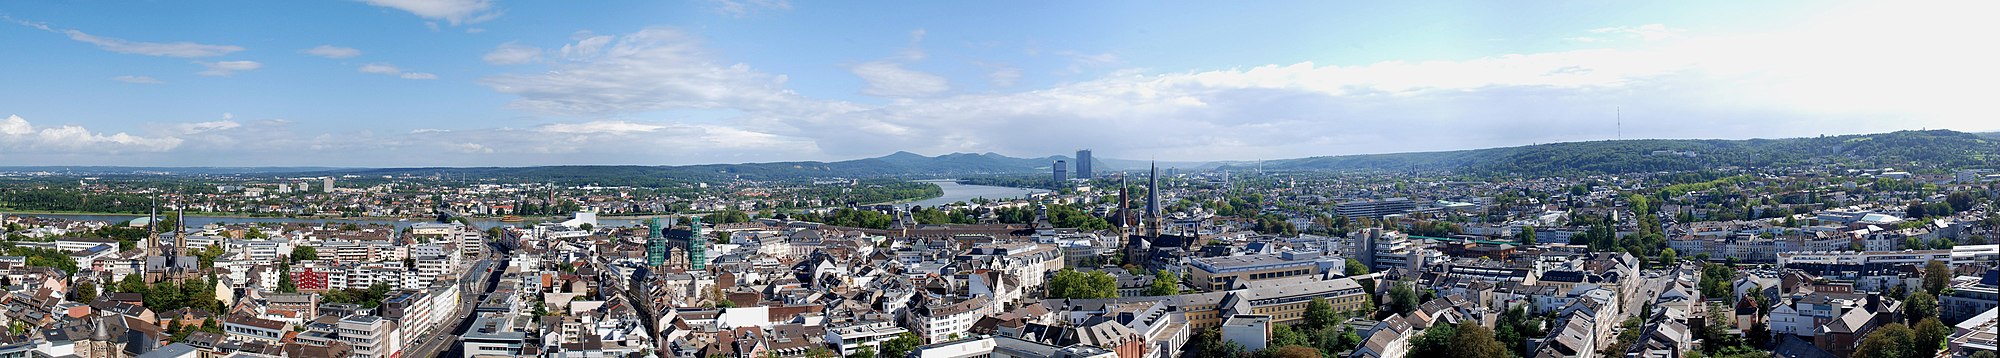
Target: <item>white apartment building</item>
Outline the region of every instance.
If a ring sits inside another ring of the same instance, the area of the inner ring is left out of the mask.
[[[342,341],[350,345],[353,349],[351,357],[356,358],[385,358],[397,356],[402,348],[402,340],[395,323],[377,316],[367,316],[355,315],[342,318],[338,324],[338,333]]]

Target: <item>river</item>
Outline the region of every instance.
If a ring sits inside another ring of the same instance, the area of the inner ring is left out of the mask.
[[[910,204],[925,207],[933,207],[980,198],[999,200],[1025,197],[1032,194],[1049,192],[1048,190],[978,185],[965,185],[952,180],[925,180],[940,186],[943,193],[940,197],[916,201]],[[425,219],[402,220],[375,218],[330,218],[324,219],[308,218],[236,217],[225,217],[189,215],[185,217],[188,227],[198,227],[213,224],[276,223],[329,223],[342,224],[351,223],[359,225],[376,224],[393,226],[399,229],[408,227],[413,224],[432,221]],[[0,215],[63,219],[78,221],[103,221],[115,224],[127,222],[146,215],[124,214],[59,214],[37,213],[0,213]],[[609,227],[642,226],[645,219],[600,217],[598,226]],[[524,225],[528,223],[508,223],[489,218],[481,219],[470,219],[477,227],[489,227],[507,225]]]
[[[411,219],[407,221],[376,218],[329,218],[325,219],[307,218],[237,217],[226,217],[187,215],[185,219],[188,227],[199,227],[211,224],[278,223],[307,223],[311,224],[324,223],[368,225],[368,224],[389,225],[400,229],[409,227],[413,224],[433,221],[424,219]],[[36,213],[0,213],[0,215],[11,216],[63,219],[75,221],[102,221],[115,224],[127,222],[146,215],[122,214],[58,214]],[[641,225],[641,219],[613,218],[599,217],[599,226],[613,227]],[[475,219],[470,219],[477,227],[488,227],[508,225],[521,226],[527,224],[520,222],[501,222],[495,219]]]
[[[934,207],[977,198],[983,198],[996,200],[1028,197],[1028,195],[1047,192],[1049,190],[1008,187],[960,184],[955,180],[925,180],[925,182],[936,184],[941,188],[943,193],[940,197],[916,201],[911,205],[926,207]]]

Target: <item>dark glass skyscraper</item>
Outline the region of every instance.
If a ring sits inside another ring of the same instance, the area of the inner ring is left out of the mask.
[[[1067,165],[1065,161],[1061,160],[1057,160],[1052,163],[1053,171],[1053,175],[1052,173],[1053,180],[1059,184],[1067,180]]]
[[[1088,148],[1076,151],[1075,157],[1076,163],[1075,177],[1082,179],[1094,179],[1092,152]]]

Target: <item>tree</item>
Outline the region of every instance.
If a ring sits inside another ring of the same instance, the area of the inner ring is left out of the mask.
[[[854,352],[847,355],[846,358],[875,358],[875,352],[873,346],[862,346]]]
[[[1303,324],[1306,328],[1313,330],[1321,330],[1328,329],[1337,324],[1335,314],[1331,305],[1325,298],[1313,298],[1308,304],[1304,313]]]
[[[1419,303],[1417,295],[1412,286],[1413,284],[1407,281],[1400,281],[1393,284],[1389,291],[1390,302],[1385,305],[1389,309],[1390,313],[1407,313],[1415,309]]]
[[[594,231],[595,225],[588,223],[584,223],[579,226],[580,230],[588,232]]]
[[[1188,356],[1197,357],[1240,357],[1245,349],[1239,344],[1222,340],[1218,329],[1205,329],[1196,333],[1185,346],[1184,350]]]
[[[715,233],[716,238],[716,243],[721,244],[730,244],[731,242],[732,232],[726,231],[719,231]]]
[[[1670,248],[1661,250],[1660,261],[1662,266],[1673,266],[1678,260],[1678,256],[1676,251]]]
[[[1179,282],[1178,275],[1172,272],[1165,270],[1157,270],[1152,284],[1143,292],[1147,296],[1166,296],[1179,294]]]
[[[1451,341],[1451,352],[1455,354],[1448,357],[1504,357],[1508,355],[1508,351],[1503,344],[1496,340],[1492,331],[1469,320],[1460,323],[1454,328],[1456,332]]]
[[[290,256],[293,262],[312,260],[317,260],[318,258],[317,249],[312,246],[298,246],[293,249]]]
[[[1903,313],[1908,321],[1914,323],[1926,318],[1933,318],[1938,317],[1938,302],[1933,296],[1926,292],[1921,290],[1910,294],[1906,300]]]
[[[1440,325],[1433,326],[1410,340],[1409,356],[1416,357],[1443,357],[1450,353],[1452,340],[1456,334],[1456,325]]]
[[[1532,337],[1538,338],[1544,336],[1541,326],[1540,319],[1529,315],[1524,304],[1509,309],[1502,313],[1496,322],[1494,333],[1496,339],[1521,356],[1532,356],[1525,339]]]
[[[88,303],[94,301],[98,294],[98,288],[95,283],[88,281],[84,281],[75,286],[71,292],[74,297],[76,302]]]
[[[1270,337],[1267,340],[1267,347],[1280,347],[1290,345],[1306,345],[1311,344],[1313,337],[1308,333],[1316,332],[1301,326],[1285,325],[1272,325]]]
[[[281,264],[279,276],[280,276],[279,281],[277,284],[277,290],[281,293],[297,293],[297,288],[296,284],[293,280],[289,271],[289,264]]]
[[[198,258],[198,267],[205,269],[213,268],[215,260],[228,252],[218,243],[212,244],[202,249],[195,250],[191,253]],[[253,228],[252,232],[257,232]]]
[[[1937,352],[1945,348],[1946,340],[1953,330],[1944,325],[1935,317],[1925,318],[1915,326],[1915,339],[1912,348],[1918,357],[1931,357],[1936,356]]]
[[[1925,267],[1925,275],[1923,279],[1924,288],[1933,296],[1939,295],[1949,284],[1952,274],[1951,270],[1941,261],[1934,260],[1927,263]]]
[[[885,342],[881,345],[882,349],[882,356],[886,358],[894,358],[903,357],[922,344],[922,339],[913,333],[905,332],[892,339]]]
[[[805,353],[805,357],[810,358],[834,358],[834,353],[829,349],[822,346],[815,346],[808,349]]]
[[[1351,277],[1365,275],[1370,273],[1370,269],[1358,260],[1350,258],[1346,260],[1345,267],[1345,274]]]
[[[1330,337],[1323,338],[1320,345],[1326,352],[1335,353],[1348,351],[1358,347],[1362,341],[1362,337],[1350,326],[1342,326],[1337,331],[1332,329],[1325,329],[1321,330],[1321,334]]]
[[[149,288],[141,275],[135,274],[128,274],[121,279],[118,285],[116,292],[127,293],[138,293],[144,295]]]
[[[1890,358],[1922,358],[1923,356],[1915,355],[1915,332],[1901,323],[1892,323],[1879,328],[1869,334],[1856,345],[1854,353],[1849,356],[1853,357]]]
[[[171,310],[186,307],[180,282],[170,280],[163,280],[153,284],[143,298],[143,303],[147,308],[162,311]]]
[[[1996,353],[1993,351],[1981,351],[1974,354],[1970,358],[1996,358]]]
[[[1456,325],[1440,325],[1432,327],[1413,340],[1408,356],[1415,357],[1473,358],[1502,357],[1510,356],[1506,347],[1496,340],[1492,331],[1471,321],[1467,321]]]
[[[1536,230],[1533,226],[1524,226],[1519,234],[1516,235],[1522,246],[1530,246],[1535,245],[1537,239]]]
[[[1772,334],[1767,323],[1762,320],[1757,320],[1745,334],[1747,342],[1750,346],[1758,348],[1764,348],[1772,339]]]
[[[1320,350],[1309,347],[1297,345],[1287,345],[1271,350],[1267,357],[1276,358],[1321,358]]]
[[[1081,272],[1065,268],[1057,273],[1053,279],[1048,283],[1049,298],[1079,298],[1083,299],[1096,298],[1117,298],[1116,280],[1108,274],[1101,271]]]

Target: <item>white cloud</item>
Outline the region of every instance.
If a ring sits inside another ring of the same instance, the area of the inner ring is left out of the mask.
[[[1662,24],[1647,24],[1638,26],[1623,26],[1598,28],[1589,30],[1590,33],[1600,34],[1627,35],[1650,41],[1655,41],[1680,37],[1679,33],[1684,32],[1683,29],[1670,28]],[[1605,39],[1594,37],[1576,37],[1571,39],[1587,42],[1597,42]]]
[[[317,56],[334,59],[340,59],[356,57],[362,54],[360,50],[352,48],[334,46],[330,45],[322,45],[301,51],[302,53]]]
[[[488,154],[495,153],[495,150],[482,144],[474,143],[460,143],[452,145],[455,150],[462,153],[477,154]]]
[[[869,85],[860,92],[868,95],[888,97],[923,97],[939,94],[950,90],[949,81],[944,77],[904,68],[901,64],[884,61],[874,61],[860,64],[850,67],[850,71],[865,80]]]
[[[624,113],[668,109],[715,108],[757,109],[791,105],[799,101],[798,95],[782,88],[785,77],[754,71],[746,64],[721,64],[703,52],[694,39],[677,30],[668,28],[651,28],[618,37],[597,56],[586,61],[554,63],[552,70],[542,73],[497,75],[478,81],[499,92],[519,96],[510,106],[543,113],[564,115]]]
[[[728,15],[740,17],[764,10],[791,10],[791,4],[786,0],[711,0],[712,4],[716,11]]]
[[[376,63],[361,66],[358,71],[363,73],[382,74],[386,74],[393,75],[401,73],[400,69],[392,65]]]
[[[221,61],[217,62],[197,62],[205,67],[205,70],[196,73],[205,76],[230,76],[238,72],[249,71],[258,69],[262,67],[261,63],[253,61]]]
[[[542,49],[536,47],[524,45],[514,42],[508,42],[502,44],[482,57],[484,61],[491,64],[502,65],[524,64],[540,61]]]
[[[927,58],[927,54],[920,45],[927,34],[927,30],[919,28],[912,31],[910,35],[910,45],[900,53],[900,57],[905,61],[921,61]]]
[[[181,124],[177,126],[181,134],[192,134],[233,129],[241,127],[240,123],[228,119],[233,118],[233,115],[225,114],[224,120]]]
[[[404,79],[419,80],[433,80],[438,78],[435,74],[418,72],[405,72],[401,69],[393,65],[384,63],[371,63],[359,67],[358,71],[364,73],[379,74],[397,76]]]
[[[0,147],[16,153],[27,154],[112,154],[132,152],[161,152],[171,150],[181,145],[182,139],[171,137],[149,137],[137,136],[121,132],[109,135],[93,132],[81,126],[69,125],[38,128],[18,115],[11,115],[0,122]]]
[[[125,75],[111,78],[114,80],[127,83],[138,84],[162,84],[166,82],[147,76],[141,76]]]
[[[568,134],[627,134],[652,132],[666,127],[662,125],[645,124],[623,121],[595,121],[583,123],[559,123],[540,126],[538,130],[551,133]]]
[[[571,60],[586,60],[597,55],[603,47],[611,43],[614,37],[605,35],[594,35],[587,32],[580,32],[575,36],[577,41],[571,44],[567,44],[560,48],[558,52],[563,58]]]
[[[861,90],[863,94],[885,97],[924,97],[936,95],[950,90],[949,80],[944,77],[925,72],[908,69],[906,65],[927,58],[927,54],[922,50],[921,43],[928,31],[922,29],[916,29],[910,32],[909,46],[888,59],[857,64],[849,67],[850,72],[863,79],[869,85]]]
[[[1071,60],[1071,69],[1080,69],[1084,67],[1100,67],[1113,65],[1120,62],[1120,58],[1115,54],[1107,52],[1094,54],[1071,51],[1057,51],[1057,55]]]
[[[991,84],[995,87],[1012,87],[1023,75],[1022,70],[1018,68],[1009,66],[1003,66],[991,71],[988,76]]]
[[[488,0],[360,0],[371,5],[396,9],[409,12],[425,19],[443,20],[454,26],[464,23],[478,23],[498,17],[501,13],[494,9],[492,1]]]
[[[160,43],[148,42],[138,42],[92,35],[76,30],[67,30],[62,32],[74,40],[92,44],[102,49],[114,52],[141,55],[186,58],[211,57],[220,56],[244,50],[244,48],[230,45],[216,45],[187,42]]]
[[[899,97],[888,105],[869,105],[804,98],[784,89],[778,75],[752,71],[745,65],[722,65],[703,54],[698,42],[670,30],[620,36],[602,58],[563,64],[547,74],[502,75],[481,81],[501,92],[518,96],[514,105],[546,114],[595,117],[684,109],[726,109],[741,113],[722,128],[752,129],[783,143],[811,143],[814,158],[847,158],[906,150],[933,153],[959,151],[1043,155],[1051,148],[1090,143],[1110,155],[1175,157],[1196,160],[1278,158],[1334,154],[1440,150],[1612,138],[1611,109],[1623,107],[1626,138],[1782,137],[1819,134],[1818,128],[1842,128],[1840,132],[1873,132],[1920,127],[1990,130],[1994,109],[1980,107],[1975,89],[1996,81],[1996,54],[1948,44],[1958,40],[1911,37],[1916,33],[1976,33],[1977,16],[1920,27],[1902,22],[1863,27],[1865,16],[1796,32],[1728,37],[1684,37],[1643,48],[1594,48],[1461,59],[1392,61],[1344,66],[1309,62],[1169,73],[1120,70],[1092,79],[1015,92],[949,94],[948,80],[908,69],[892,58],[849,67],[869,82],[869,94]],[[1058,53],[1078,68],[1115,66],[1123,61],[1115,54]],[[1003,68],[988,75],[999,85],[1018,79]],[[1409,141],[1420,136],[1451,137],[1453,141]],[[1928,59],[1924,66],[1908,66],[1911,57]],[[1880,55],[1854,56],[1858,48]],[[1910,19],[1925,18],[1908,9]]]

